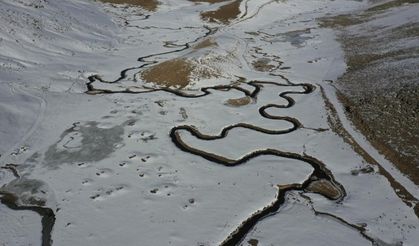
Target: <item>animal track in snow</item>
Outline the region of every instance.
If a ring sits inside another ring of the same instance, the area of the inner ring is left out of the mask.
[[[123,184],[119,185],[114,185],[109,188],[99,188],[95,194],[90,196],[90,199],[97,201],[103,201],[111,197],[115,197],[115,196],[123,194],[127,192],[128,192],[128,186]]]
[[[112,169],[106,168],[100,168],[102,169],[98,169],[96,172],[96,176],[103,178],[106,178],[111,176],[114,172]]]
[[[142,141],[146,143],[149,141],[157,139],[156,135],[157,134],[149,131],[132,131],[128,136],[128,138],[135,139],[138,141]]]

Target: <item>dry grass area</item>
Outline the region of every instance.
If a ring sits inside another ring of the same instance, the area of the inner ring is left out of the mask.
[[[347,72],[335,83],[340,92],[341,102],[345,105],[346,113],[356,126],[378,150],[397,166],[399,170],[409,177],[415,184],[419,184],[419,130],[418,126],[419,118],[419,42],[412,46],[412,40],[419,40],[419,22],[409,22],[387,27],[385,32],[370,24],[375,20],[393,14],[392,11],[403,5],[419,1],[407,0],[396,0],[377,5],[360,13],[337,16],[319,20],[322,27],[334,28],[339,30],[339,38],[343,47],[348,68]],[[353,27],[360,27],[359,31],[351,31]]]
[[[241,12],[240,11],[240,5],[242,0],[237,0],[233,2],[222,6],[218,9],[213,11],[210,11],[201,13],[201,18],[207,21],[212,22],[220,22],[224,24],[228,24],[233,20],[238,17],[238,16]]]
[[[102,2],[116,4],[124,4],[135,5],[139,6],[144,9],[150,11],[156,11],[157,8],[160,3],[156,0],[99,0]]]
[[[147,69],[141,73],[141,77],[144,81],[154,83],[161,86],[166,87],[174,87],[183,88],[187,86],[190,82],[191,75],[194,68],[194,65],[189,61],[185,59],[180,58],[166,61],[158,64]]]

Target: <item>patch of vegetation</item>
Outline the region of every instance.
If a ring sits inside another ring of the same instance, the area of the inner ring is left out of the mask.
[[[318,19],[318,22],[321,28],[340,28],[358,24],[365,22],[366,21],[356,15],[346,14],[344,15],[340,15],[329,17],[325,17]]]
[[[404,4],[415,3],[419,3],[419,0],[393,0],[395,1],[391,1],[378,5],[374,6],[368,9],[367,8],[367,12],[374,12],[387,10],[394,7],[398,7]]]
[[[381,61],[385,59],[397,60],[401,60],[416,57],[418,57],[419,53],[419,47],[408,49],[402,49],[378,54],[376,53],[354,54],[347,56],[347,60],[348,70],[351,71],[364,68],[366,66],[375,62]]]
[[[406,13],[406,8],[399,8],[406,4],[419,3],[419,0],[394,0],[383,2],[374,1],[374,6],[360,12],[324,18],[319,21],[320,27],[337,29],[339,40],[345,53],[345,58],[348,68],[346,72],[335,82],[341,93],[340,99],[343,104],[349,117],[357,128],[361,131],[377,150],[398,167],[398,169],[411,179],[415,184],[419,184],[419,177],[417,173],[417,164],[419,159],[418,150],[419,131],[416,126],[419,115],[419,105],[417,100],[419,91],[418,81],[419,73],[417,69],[419,62],[419,45],[416,41],[419,37],[419,24],[415,18],[400,17],[400,23],[388,23],[387,16],[395,16]],[[419,205],[415,210],[419,211]]]
[[[397,29],[392,30],[392,35],[398,37],[408,38],[412,38],[419,37],[419,25],[416,23],[412,23],[410,24],[404,25]],[[419,13],[418,14],[419,16]]]

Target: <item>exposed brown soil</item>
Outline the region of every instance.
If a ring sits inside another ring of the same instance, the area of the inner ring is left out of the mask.
[[[205,2],[213,4],[214,3],[225,2],[230,0],[190,0],[188,1],[200,3],[201,2]]]
[[[348,14],[344,14],[346,15],[341,15],[329,17],[325,17],[318,19],[318,24],[319,22],[320,27],[333,28],[340,28],[349,26],[361,23],[363,22],[363,20],[355,16]]]
[[[154,83],[162,87],[174,87],[182,89],[189,85],[194,81],[197,81],[205,79],[218,78],[220,75],[220,71],[209,61],[197,60],[193,58],[175,58],[155,65],[147,68],[139,74],[141,79],[145,81],[145,82]]]
[[[326,109],[328,113],[327,119],[329,124],[330,128],[342,138],[345,142],[349,144],[355,152],[361,156],[368,164],[373,165],[378,167],[378,172],[386,178],[397,195],[405,204],[413,208],[417,217],[419,217],[419,207],[418,200],[411,194],[406,189],[403,185],[402,185],[383,168],[369,153],[364,150],[346,130],[343,126],[338,116],[336,109],[326,96],[323,88],[321,88],[321,93],[324,100]],[[354,172],[351,173],[354,175]]]
[[[400,6],[407,3],[418,3],[418,0],[392,0],[394,1],[389,1],[385,3],[377,5],[368,9],[367,11],[375,12],[378,11],[386,10],[391,8]]]
[[[177,87],[184,88],[190,83],[190,79],[194,66],[191,62],[185,59],[179,58],[166,61],[153,66],[143,71],[140,76],[144,81],[154,83],[161,86],[168,87]]]
[[[274,65],[270,64],[271,60],[268,58],[262,58],[258,59],[253,62],[252,63],[253,68],[258,71],[263,72],[268,72],[274,69],[275,67]]]
[[[384,32],[373,28],[368,22],[381,17],[377,15],[389,9],[408,3],[417,2],[412,0],[394,0],[368,9],[360,13],[333,17],[321,20],[321,26],[336,28],[341,31],[339,37],[344,49],[348,70],[336,83],[339,92],[339,99],[344,104],[347,115],[358,129],[363,133],[371,144],[417,185],[419,185],[419,70],[419,45],[408,45],[412,39],[419,39],[419,23],[408,23],[390,28]],[[351,32],[350,28],[355,25],[360,25],[365,32]]]
[[[213,11],[210,11],[201,13],[201,18],[207,21],[212,22],[220,22],[224,24],[229,24],[232,20],[236,19],[241,12],[240,11],[240,4],[242,0],[237,0],[233,2],[222,6],[218,9]]]
[[[204,40],[193,46],[193,49],[196,50],[202,49],[215,46],[218,46],[217,42],[215,40],[211,38],[208,38]]]
[[[116,4],[123,4],[136,5],[141,7],[146,10],[151,11],[156,11],[157,8],[160,3],[156,0],[99,0],[102,2]]]
[[[360,13],[354,14],[344,14],[336,16],[326,17],[320,18],[318,21],[321,27],[338,28],[342,28],[359,24],[367,22],[377,14],[390,9],[396,7],[402,6],[403,4],[414,3],[418,3],[418,0],[392,0],[394,1],[389,1],[382,4],[375,5]],[[382,2],[382,0],[375,0],[375,2]]]
[[[226,106],[227,105],[235,107],[238,107],[247,105],[251,103],[252,102],[252,98],[248,96],[246,96],[244,97],[232,99],[228,99],[226,102]]]
[[[339,190],[328,181],[326,180],[317,180],[319,181],[314,181],[310,183],[306,190],[316,193],[322,194],[324,196],[335,200],[339,198],[342,195]]]

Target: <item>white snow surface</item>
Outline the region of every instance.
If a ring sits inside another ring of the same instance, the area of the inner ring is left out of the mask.
[[[149,12],[136,6],[114,5],[85,0],[19,0],[0,2],[0,166],[16,163],[20,178],[13,177],[10,169],[0,169],[0,190],[12,191],[25,203],[26,197],[32,195],[46,200],[45,206],[54,210],[56,219],[52,232],[52,245],[218,245],[252,214],[275,200],[278,185],[302,183],[314,169],[303,161],[271,156],[257,157],[239,166],[227,167],[181,150],[170,140],[169,131],[176,125],[193,125],[204,134],[216,135],[226,126],[242,122],[269,129],[281,130],[291,127],[288,122],[263,118],[257,113],[260,107],[269,103],[286,104],[286,100],[277,96],[283,91],[302,91],[302,86],[284,86],[264,85],[258,99],[247,105],[239,107],[227,106],[227,100],[244,96],[242,92],[213,90],[206,97],[186,98],[162,91],[137,94],[85,94],[88,76],[97,74],[105,80],[112,81],[118,78],[122,70],[156,61],[160,62],[179,57],[195,59],[223,72],[222,78],[196,79],[183,92],[196,95],[202,87],[236,82],[240,76],[248,81],[257,80],[283,83],[310,83],[318,87],[309,95],[290,95],[296,102],[292,108],[268,109],[269,114],[296,117],[305,127],[284,135],[269,135],[243,128],[235,128],[224,138],[211,141],[200,140],[185,131],[179,132],[184,142],[193,147],[233,159],[237,159],[253,151],[268,148],[313,156],[322,161],[346,190],[346,196],[340,203],[312,193],[289,192],[279,211],[259,222],[244,238],[243,245],[256,238],[260,245],[372,245],[359,231],[330,216],[315,215],[315,210],[334,215],[352,224],[364,226],[366,235],[377,240],[381,245],[416,245],[419,240],[419,222],[413,210],[398,197],[387,179],[376,171],[352,176],[351,171],[370,166],[342,138],[329,129],[325,105],[319,87],[323,86],[332,102],[337,104],[332,88],[323,81],[336,79],[345,69],[343,54],[332,30],[319,28],[316,19],[329,13],[342,13],[366,6],[364,2],[344,0],[286,1],[251,0],[242,2],[240,8],[242,15],[227,25],[206,22],[200,18],[199,12],[214,9],[219,5],[199,4],[184,0],[161,0],[157,12]],[[30,210],[13,210],[0,203],[0,245],[41,245],[41,217]],[[116,83],[93,82],[94,88],[118,90],[145,85],[137,75],[142,68],[128,70],[126,78]],[[7,186],[17,179],[37,180],[43,184],[45,195],[13,189]],[[191,48],[176,52],[187,42],[191,46],[203,40],[209,28],[218,29],[209,36],[219,45],[192,52]],[[257,71],[252,66],[252,61],[267,57],[279,67],[272,71]],[[406,185],[413,194],[418,187],[410,183]],[[394,177],[402,176],[396,170],[390,170]],[[142,61],[137,58],[157,54]],[[341,114],[345,127],[351,127]],[[175,46],[163,46],[168,40]],[[249,88],[244,82],[240,87]],[[320,128],[328,131],[314,131]]]

